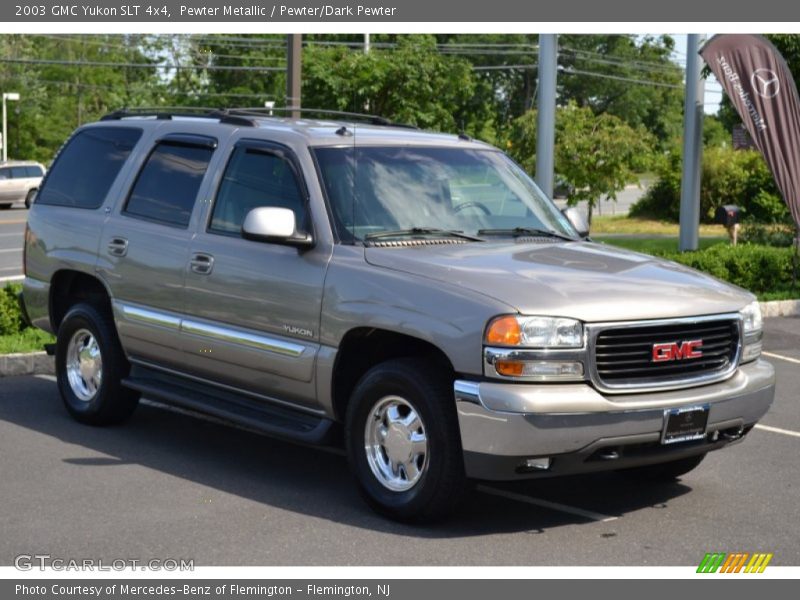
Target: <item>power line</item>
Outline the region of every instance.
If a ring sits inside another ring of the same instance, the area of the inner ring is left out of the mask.
[[[30,59],[0,58],[0,62],[15,64],[48,65],[83,67],[105,67],[128,68],[139,68],[169,70],[180,70],[193,69],[213,71],[233,71],[260,72],[285,71],[284,67],[256,66],[231,66],[209,65],[183,65],[151,63],[138,63],[107,61],[76,61],[45,59]]]

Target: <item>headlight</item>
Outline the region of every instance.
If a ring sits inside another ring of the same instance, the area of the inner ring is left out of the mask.
[[[742,352],[741,363],[746,363],[756,360],[760,356],[762,349],[762,317],[760,307],[758,302],[754,301],[740,311],[743,321],[744,345]]]
[[[515,346],[533,348],[582,348],[584,343],[583,326],[581,322],[573,319],[556,317],[506,315],[492,319],[487,328],[485,338],[486,343],[495,346]]]
[[[743,319],[744,331],[745,335],[761,331],[763,323],[762,322],[762,316],[759,304],[756,300],[740,311]]]

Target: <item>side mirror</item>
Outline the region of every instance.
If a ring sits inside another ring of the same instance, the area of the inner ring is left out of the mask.
[[[242,237],[249,240],[286,245],[301,248],[307,248],[313,246],[313,238],[309,233],[297,230],[295,212],[290,209],[274,207],[259,207],[251,210],[247,215],[242,226]]]
[[[581,212],[575,207],[566,207],[561,211],[582,239],[583,238],[588,237],[590,228],[588,223]]]

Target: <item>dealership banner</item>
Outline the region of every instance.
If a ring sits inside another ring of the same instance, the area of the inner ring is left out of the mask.
[[[720,82],[741,118],[755,145],[764,157],[789,208],[796,225],[800,228],[800,100],[794,79],[785,61],[776,48],[763,35],[719,35],[712,38],[703,48],[700,53]]]

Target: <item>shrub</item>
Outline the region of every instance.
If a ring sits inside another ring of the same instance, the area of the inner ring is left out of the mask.
[[[715,211],[720,205],[735,204],[742,208],[744,219],[764,223],[790,223],[789,212],[778,191],[771,174],[760,154],[755,151],[735,151],[726,147],[705,148],[703,159],[700,199],[701,205],[700,216],[701,222],[713,222]],[[680,207],[681,157],[673,152],[662,164],[658,172],[659,178],[631,210],[631,215],[678,221]]]
[[[8,335],[18,333],[24,329],[24,324],[19,306],[17,300],[17,295],[22,287],[18,284],[14,285],[8,285],[4,288],[0,289],[0,335]]]
[[[794,240],[796,233],[795,225],[773,224],[766,224],[747,222],[743,224],[738,238],[741,243],[780,247],[790,247]]]
[[[793,287],[793,249],[745,244],[737,246],[718,244],[701,251],[683,253],[671,252],[662,254],[663,257],[707,273],[713,276],[739,286],[759,295],[769,292],[783,292],[796,291]]]

